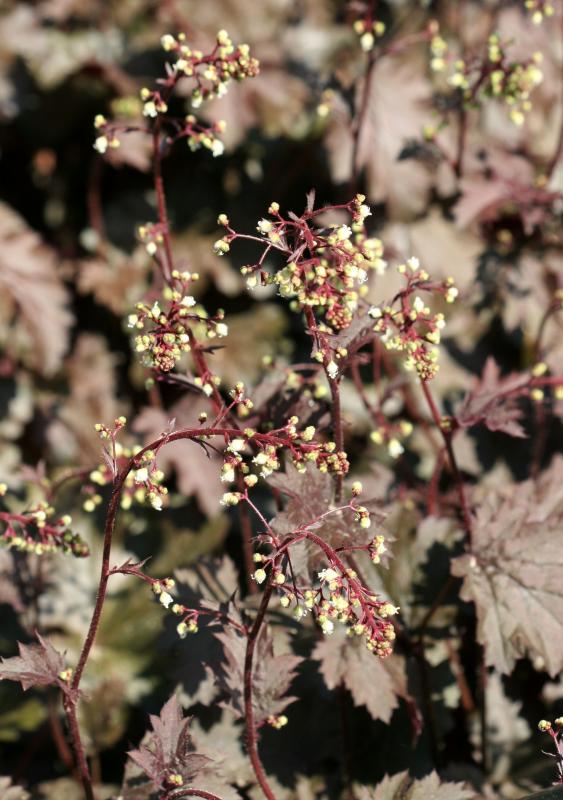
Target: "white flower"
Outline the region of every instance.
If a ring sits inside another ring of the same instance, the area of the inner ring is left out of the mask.
[[[263,234],[267,234],[271,232],[273,228],[272,222],[266,219],[260,219],[257,225],[257,230]]]
[[[339,573],[332,568],[326,568],[318,573],[318,576],[321,581],[325,581],[329,582],[334,580],[339,577]]]
[[[149,500],[153,509],[158,510],[158,511],[162,510],[163,502],[162,497],[158,494],[150,492],[149,496]]]
[[[215,331],[218,337],[222,338],[228,335],[228,325],[225,323],[217,323],[215,327]]]
[[[161,45],[165,51],[170,51],[174,48],[176,44],[176,40],[172,35],[168,34],[164,34],[161,38]]]
[[[246,443],[244,439],[239,438],[237,439],[233,439],[228,446],[228,450],[236,453],[241,452],[244,448]]]
[[[404,448],[398,439],[393,438],[389,441],[387,450],[388,448],[389,455],[393,458],[397,458],[404,452]]]
[[[372,214],[371,210],[368,205],[363,204],[359,206],[358,213],[362,222],[369,216]]]
[[[192,307],[196,305],[196,301],[194,297],[192,296],[184,296],[181,301],[181,305],[185,306],[186,307]]]
[[[211,150],[213,157],[217,157],[223,155],[225,148],[224,143],[218,139],[214,139]]]
[[[266,579],[267,575],[264,569],[260,568],[259,567],[254,573],[252,577],[257,582],[255,583],[262,584]]]
[[[342,241],[347,240],[351,237],[352,231],[350,227],[346,225],[341,225],[337,230],[337,235],[338,239]]]
[[[95,150],[101,154],[103,154],[107,151],[108,145],[108,140],[106,136],[102,135],[102,136],[97,137],[95,141],[93,146]]]
[[[144,104],[143,109],[143,115],[147,117],[153,118],[157,117],[157,113],[158,114],[155,102],[150,100]]]
[[[338,374],[338,365],[332,360],[327,364],[326,368],[327,374],[328,374],[330,378],[334,380]]]
[[[418,270],[420,266],[420,264],[419,259],[415,257],[412,257],[407,260],[407,264],[410,269],[414,272]]]
[[[148,469],[145,467],[138,469],[135,473],[135,481],[138,483],[145,483],[148,479]]]
[[[325,635],[329,635],[333,633],[334,629],[334,624],[331,619],[327,619],[322,621],[321,626],[322,631]]]
[[[233,465],[225,464],[221,471],[221,482],[233,482],[235,479],[235,471]]]
[[[174,602],[174,598],[166,591],[162,591],[159,595],[159,601],[166,609]]]

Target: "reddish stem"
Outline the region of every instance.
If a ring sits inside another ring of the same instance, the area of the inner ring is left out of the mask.
[[[440,432],[444,442],[458,494],[465,531],[471,545],[472,525],[471,516],[465,490],[464,482],[459,469],[452,444],[452,431],[444,427],[442,419],[431,392],[426,381],[421,380],[422,389],[433,419]]]
[[[269,581],[265,589],[256,618],[248,636],[246,648],[244,667],[244,698],[245,720],[245,738],[247,751],[258,782],[267,800],[275,800],[275,796],[268,783],[264,769],[259,756],[257,744],[257,735],[253,705],[253,657],[258,636],[263,623],[274,585]]]

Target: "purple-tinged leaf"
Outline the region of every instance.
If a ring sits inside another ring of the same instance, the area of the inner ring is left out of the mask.
[[[494,359],[488,358],[482,376],[476,387],[467,395],[454,417],[461,428],[469,428],[482,423],[492,432],[501,432],[514,437],[525,438],[526,434],[519,422],[522,416],[522,411],[516,404],[518,396],[522,394],[529,382],[529,376],[524,374],[511,374],[505,377],[500,377],[500,370]]]
[[[49,641],[36,634],[39,643],[29,645],[18,643],[19,655],[9,658],[3,658],[0,664],[0,680],[8,680],[19,681],[25,691],[34,686],[58,685],[64,692],[69,690],[68,682],[61,677],[66,668],[63,655],[57,651]]]
[[[313,658],[320,662],[320,671],[328,688],[333,690],[343,683],[350,692],[356,706],[365,706],[372,718],[389,722],[400,697],[409,699],[404,658],[395,654],[386,659],[380,659],[366,648],[363,639],[347,637],[343,630],[338,629],[331,636],[326,636],[318,642],[312,654]]]
[[[303,659],[299,656],[288,654],[274,655],[273,638],[268,628],[263,627],[258,638],[254,657],[252,678],[253,686],[253,704],[256,725],[260,726],[268,717],[278,715],[297,698],[285,696],[296,674],[296,669]],[[236,714],[240,718],[244,717],[244,665],[247,639],[230,627],[215,635],[223,646],[225,659],[217,676],[218,681],[222,689],[227,695],[228,699],[224,705]]]
[[[129,751],[128,755],[150,780],[156,789],[166,787],[169,775],[180,775],[185,784],[192,783],[199,773],[211,759],[196,752],[188,729],[191,717],[183,717],[183,712],[177,697],[173,695],[163,707],[159,715],[150,715],[152,731],[146,735],[139,748]]]
[[[563,457],[559,456],[552,463],[551,467],[536,480],[510,484],[489,493],[477,509],[472,539],[472,552],[454,559],[452,566],[453,575],[463,578],[462,599],[475,603],[477,614],[477,638],[485,648],[486,662],[505,674],[511,672],[517,659],[529,656],[538,669],[545,669],[552,677],[563,669],[563,501]]]

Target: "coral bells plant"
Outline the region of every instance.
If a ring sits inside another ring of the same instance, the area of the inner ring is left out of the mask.
[[[556,153],[533,155],[519,139],[495,173],[487,152],[500,153],[499,135],[490,146],[478,121],[500,100],[520,133],[542,108],[542,53],[511,57],[512,40],[502,34],[506,4],[480,9],[484,22],[469,38],[460,34],[466,4],[430,20],[424,3],[405,21],[394,5],[355,1],[323,11],[343,36],[334,39],[340,67],[292,47],[285,62],[278,51],[235,43],[224,29],[211,35],[171,2],[155,16],[188,33],[164,33],[146,64],[162,63],[162,78],[142,81],[93,59],[85,64],[119,94],[94,116],[93,164],[87,199],[90,226],[79,242],[91,255],[63,268],[82,292],[113,315],[123,361],[87,328],[78,335],[67,361],[43,373],[20,342],[36,330],[28,318],[0,365],[0,377],[13,380],[19,403],[10,401],[5,426],[25,449],[40,425],[39,464],[0,484],[0,602],[10,606],[0,678],[36,692],[26,709],[39,734],[12,777],[21,782],[49,727],[56,759],[54,787],[29,779],[29,791],[0,776],[0,790],[15,800],[69,796],[95,800],[209,800],[318,798],[506,798],[533,787],[533,779],[512,772],[518,748],[537,750],[528,722],[544,705],[560,703],[563,656],[561,400],[563,393],[560,335],[563,287],[560,231],[563,196],[556,184],[563,138],[559,130]],[[292,133],[296,150],[306,141],[346,159],[314,190],[290,192],[266,153],[284,133],[287,85],[315,72]],[[148,188],[127,223],[133,253],[123,255],[111,241],[102,198],[102,176],[127,164],[146,172]],[[413,63],[420,72],[405,84],[417,100],[391,143],[378,141],[393,114],[375,93]],[[556,14],[551,3],[522,3],[518,24],[538,24]],[[191,190],[197,195],[197,229],[183,240],[178,230]],[[537,726],[554,741],[558,783],[562,783],[561,718]],[[397,189],[397,176],[380,173],[386,158],[413,185],[419,207]],[[269,25],[281,14],[290,33],[308,36],[323,14],[301,31],[296,17],[268,6]],[[38,269],[53,308],[67,295],[46,266]],[[44,253],[29,233],[23,243],[25,269]],[[11,706],[0,718],[0,742],[13,740]],[[516,700],[520,686],[540,686],[529,709]],[[36,308],[16,291],[11,316]],[[63,311],[43,322],[68,333]],[[273,115],[282,95],[280,118],[260,121],[262,103]],[[38,426],[23,413],[35,401]],[[20,230],[13,219],[7,225],[7,242]],[[37,159],[37,183],[49,165]],[[189,188],[181,170],[191,161]],[[30,400],[34,372],[38,400]]]

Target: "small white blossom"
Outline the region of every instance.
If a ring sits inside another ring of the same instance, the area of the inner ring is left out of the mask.
[[[174,597],[164,590],[158,595],[159,601],[166,609],[174,602]]]
[[[334,380],[338,374],[338,365],[332,360],[327,364],[326,371],[330,378]]]
[[[326,568],[318,573],[318,576],[321,581],[325,581],[329,582],[334,580],[339,577],[339,573],[332,568]]]

